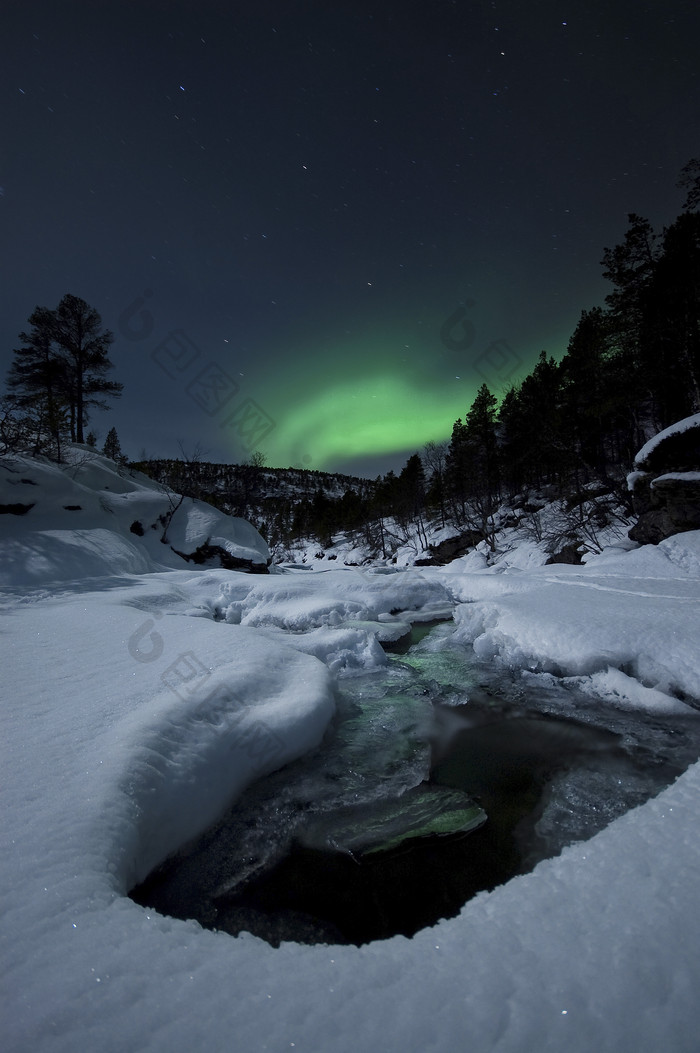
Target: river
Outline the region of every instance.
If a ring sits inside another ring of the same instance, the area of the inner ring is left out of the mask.
[[[410,639],[394,647],[386,668],[342,679],[338,689],[336,718],[318,751],[252,785],[217,825],[153,873],[131,896],[145,906],[233,934],[249,930],[276,946],[283,941],[359,944],[415,931],[457,913],[469,898],[530,870],[571,843],[587,839],[624,812],[659,792],[700,755],[700,714],[661,716],[613,708],[551,677],[526,674],[481,662],[453,640],[452,622],[414,626]],[[403,806],[405,827],[425,833],[411,809],[425,819],[427,800],[454,821],[454,832],[419,836],[395,835]],[[462,811],[449,812],[455,801],[465,803]]]

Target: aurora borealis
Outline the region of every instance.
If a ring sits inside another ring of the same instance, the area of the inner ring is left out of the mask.
[[[446,438],[484,381],[498,395],[525,375],[541,349],[560,357],[582,309],[602,302],[607,290],[599,264],[604,247],[623,239],[628,212],[643,214],[657,227],[676,217],[684,195],[674,187],[682,164],[697,153],[699,10],[694,2],[642,5],[615,0],[570,6],[553,0],[527,6],[511,1],[417,3],[188,3],[160,0],[47,3],[9,4],[3,13],[0,113],[6,147],[0,170],[4,308],[0,322],[0,366],[4,375],[34,305],[55,306],[66,291],[87,299],[117,336],[110,355],[125,396],[91,421],[101,440],[114,424],[128,455],[173,456],[198,444],[211,460],[240,461],[259,448],[269,463],[375,474],[399,466],[428,440]],[[188,354],[167,367],[157,350],[172,333],[183,334]]]

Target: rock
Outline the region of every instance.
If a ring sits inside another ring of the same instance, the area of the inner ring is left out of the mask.
[[[29,504],[15,503],[6,503],[4,504],[0,503],[0,514],[24,515],[34,507],[34,503]]]
[[[269,566],[270,560],[266,562],[255,562],[249,559],[234,556],[221,546],[206,543],[201,545],[191,553],[178,552],[172,545],[171,550],[184,560],[200,565],[207,563],[227,569],[245,571],[243,572],[265,574],[269,573]]]
[[[469,832],[478,828],[486,821],[487,815],[468,795],[458,790],[422,785],[406,791],[399,798],[336,809],[310,822],[304,829],[299,839],[305,846],[346,853],[358,857],[391,850],[407,842],[426,837]]]
[[[444,565],[464,555],[479,544],[483,539],[483,535],[480,531],[470,530],[434,545],[429,546],[430,557],[415,561],[417,565]]]
[[[628,486],[632,493],[634,508],[639,520],[629,531],[629,538],[641,544],[656,544],[674,534],[700,528],[700,413],[672,425],[651,439],[636,456],[633,473],[628,478]]]
[[[655,477],[650,473],[645,473],[641,483],[637,482],[633,491],[635,511],[640,511],[638,522],[629,530],[629,537],[641,544],[656,544],[674,534],[686,531],[700,529],[700,472],[690,473],[676,473]],[[638,505],[638,489],[642,489],[641,498]]]
[[[566,545],[558,552],[551,555],[546,561],[546,565],[561,564],[580,565],[582,561],[578,543],[571,543]]]

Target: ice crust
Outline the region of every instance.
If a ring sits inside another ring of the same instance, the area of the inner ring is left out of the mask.
[[[100,530],[112,532],[112,511],[96,501],[90,525],[67,535],[50,514],[37,532],[22,516],[3,515],[3,549],[25,553],[19,563],[5,562],[0,744],[3,796],[0,902],[3,936],[0,990],[2,1046],[9,1053],[73,1053],[76,1049],[173,1051],[302,1049],[330,1053],[366,1050],[490,1053],[611,1051],[695,1053],[699,1026],[700,949],[700,764],[658,796],[526,875],[469,902],[458,917],[421,932],[356,948],[285,944],[276,950],[253,936],[229,937],[140,908],[124,894],[151,866],[205,827],[254,777],[316,746],[334,712],[334,677],[381,662],[380,627],[440,610],[453,598],[458,639],[513,666],[571,676],[615,705],[669,713],[700,696],[700,532],[685,533],[653,547],[603,554],[582,567],[522,567],[474,572],[464,564],[378,575],[354,568],[255,577],[221,569],[155,571],[125,559],[106,568]],[[64,474],[50,474],[33,490],[54,487],[53,507],[74,502]],[[118,473],[102,463],[82,497],[117,487]],[[35,570],[26,576],[30,549]]]

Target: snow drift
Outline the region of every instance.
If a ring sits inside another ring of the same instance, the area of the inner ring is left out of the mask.
[[[206,545],[253,569],[265,569],[270,558],[268,547],[250,522],[225,515],[209,505],[172,493],[141,474],[119,467],[108,458],[85,447],[68,448],[68,463],[60,465],[47,459],[15,456],[2,458],[0,465],[0,584],[34,584],[112,574],[142,573],[159,568],[182,566]]]

